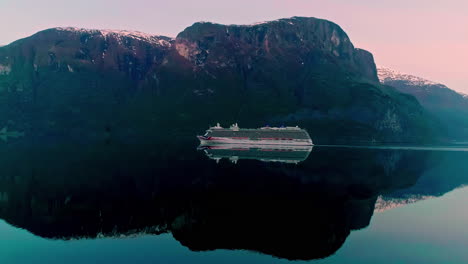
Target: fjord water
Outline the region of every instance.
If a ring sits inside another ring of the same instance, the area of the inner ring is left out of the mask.
[[[268,159],[247,149],[247,154],[224,152],[222,159],[217,162],[216,153],[198,149],[194,136],[187,136],[176,142],[145,139],[144,143],[130,139],[125,142],[112,139],[91,143],[56,143],[22,140],[7,142],[1,146],[0,208],[0,260],[4,263],[284,263],[299,261],[317,263],[465,263],[468,259],[465,247],[468,243],[467,221],[468,215],[463,208],[468,203],[468,189],[461,188],[468,183],[468,152],[463,148],[407,148],[315,147],[295,164],[287,151],[270,150]]]

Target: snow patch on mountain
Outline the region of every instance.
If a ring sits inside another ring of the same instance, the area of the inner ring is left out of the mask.
[[[168,37],[157,35],[153,35],[137,31],[117,30],[108,30],[88,29],[72,27],[60,27],[54,29],[61,31],[72,32],[82,34],[86,34],[99,35],[105,38],[113,37],[121,40],[123,38],[130,38],[149,43],[155,45],[165,47],[170,47],[173,39]]]
[[[265,21],[255,22],[251,24],[241,25],[236,25],[238,26],[251,27],[268,24],[280,22],[285,22],[290,25],[295,25],[294,21],[295,22],[297,21],[298,17],[293,17],[289,18],[284,18],[273,20]]]
[[[285,21],[290,19],[278,19],[276,20],[265,21],[255,22],[251,24],[241,25],[239,26],[245,26],[249,27],[262,25],[269,24],[276,22]],[[289,21],[288,24],[292,25],[295,24],[291,21]]]
[[[253,27],[258,26],[271,24],[280,22],[284,22],[290,25],[295,25],[300,18],[301,20],[301,17],[292,17],[288,18],[283,18],[272,20],[262,21],[256,22],[249,24],[229,24],[225,26],[245,27]],[[214,22],[206,21],[200,21],[196,23],[203,24],[210,24],[223,25]]]
[[[403,73],[384,67],[377,67],[378,76],[381,83],[389,82],[390,81],[403,81],[407,82],[407,84],[415,86],[422,86],[439,85],[443,86],[442,84],[427,80],[428,79],[421,78],[416,76]]]

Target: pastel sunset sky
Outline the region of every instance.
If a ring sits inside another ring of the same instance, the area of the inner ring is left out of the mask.
[[[464,0],[378,0],[235,0],[100,0],[0,0],[0,44],[6,44],[47,28],[61,26],[71,26],[87,28],[125,29],[170,36],[175,36],[186,27],[197,21],[209,21],[226,24],[243,24],[294,16],[311,16],[330,20],[340,25],[348,34],[356,47],[368,50],[373,53],[377,64],[446,84],[453,89],[468,93],[468,1]]]

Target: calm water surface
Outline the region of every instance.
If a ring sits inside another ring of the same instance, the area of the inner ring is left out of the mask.
[[[0,243],[0,263],[289,263],[448,263],[467,263],[468,224],[468,189],[463,187],[468,183],[468,152],[466,148],[379,148],[315,147],[311,149],[234,148],[226,146],[209,149],[197,149],[197,142],[189,138],[182,143],[175,144],[164,141],[125,144],[109,141],[92,144],[46,144],[28,142],[27,147],[13,143],[5,144],[0,150]]]

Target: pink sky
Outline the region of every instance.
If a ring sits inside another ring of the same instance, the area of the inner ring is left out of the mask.
[[[468,1],[464,0],[378,0],[235,0],[180,0],[176,1],[160,0],[88,0],[73,1],[53,0],[0,0],[0,44],[6,44],[19,38],[25,37],[45,28],[60,26],[72,26],[92,28],[132,29],[155,34],[174,36],[186,27],[197,21],[210,21],[231,24],[243,24],[294,16],[308,16],[328,19],[342,26],[356,46],[370,51],[374,54],[377,64],[442,83],[456,90],[468,93]]]

